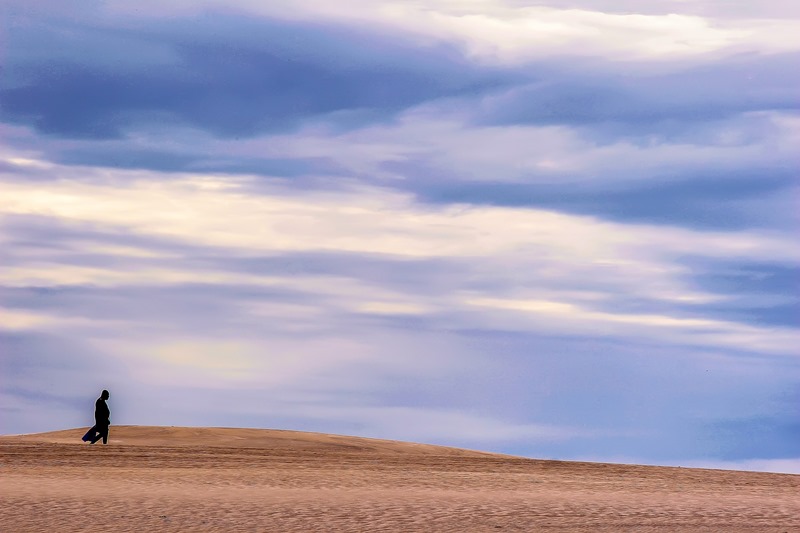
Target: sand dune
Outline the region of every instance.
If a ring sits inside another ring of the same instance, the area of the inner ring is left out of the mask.
[[[108,445],[165,446],[229,447],[236,448],[256,448],[273,450],[316,451],[341,451],[370,452],[390,454],[457,455],[494,456],[489,453],[430,445],[396,441],[298,431],[240,428],[209,428],[158,426],[113,426]],[[0,442],[16,441],[43,442],[65,444],[79,443],[86,428],[79,428],[52,432],[0,438]]]
[[[109,530],[114,532],[155,531],[378,532],[574,531],[579,532],[800,532],[800,476],[794,475],[533,460],[458,449],[392,441],[278,430],[113,426],[109,446],[81,444],[82,429],[0,438],[0,532]]]

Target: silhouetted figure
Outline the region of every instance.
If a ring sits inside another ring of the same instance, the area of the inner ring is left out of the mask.
[[[97,400],[95,406],[95,425],[83,436],[82,440],[91,442],[93,444],[102,438],[103,444],[107,445],[110,421],[110,411],[105,401],[109,398],[109,392],[103,389],[101,396]]]

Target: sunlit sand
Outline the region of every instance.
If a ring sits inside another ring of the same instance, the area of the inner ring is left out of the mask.
[[[630,532],[800,532],[800,475],[796,475],[536,460],[420,444],[278,430],[112,426],[109,445],[80,443],[85,428],[33,435],[0,437],[0,528],[3,532],[152,531],[367,532],[485,532],[489,531]]]

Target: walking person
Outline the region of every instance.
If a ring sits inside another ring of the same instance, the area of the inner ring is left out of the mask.
[[[95,404],[95,425],[83,436],[82,440],[93,444],[102,438],[103,444],[107,444],[110,422],[110,411],[106,402],[110,396],[108,390],[103,390],[100,397]]]

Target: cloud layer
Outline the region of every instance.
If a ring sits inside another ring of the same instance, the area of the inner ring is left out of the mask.
[[[0,240],[0,317],[2,432],[13,433],[89,423],[95,391],[110,388],[116,423],[276,426],[454,444],[534,456],[789,469],[797,461],[798,328],[797,145],[800,134],[796,77],[798,15],[790,5],[653,2],[645,8],[552,2],[533,8],[509,2],[346,3],[213,2],[163,3],[87,2],[69,10],[10,2],[6,7],[4,75],[0,80]]]

